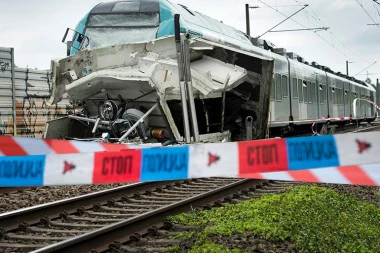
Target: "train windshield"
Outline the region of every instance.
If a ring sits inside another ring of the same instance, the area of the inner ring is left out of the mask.
[[[87,48],[92,48],[108,46],[150,40],[155,39],[159,23],[159,13],[155,12],[145,13],[141,13],[103,14],[90,14],[87,21],[85,35],[90,39]]]

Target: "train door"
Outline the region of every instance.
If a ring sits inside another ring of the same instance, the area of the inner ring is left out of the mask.
[[[361,117],[364,117],[365,115],[365,102],[360,100],[359,102],[360,104],[360,109]],[[363,88],[359,88],[359,98],[364,99],[365,97],[364,93],[364,89]]]
[[[343,95],[344,90],[343,85],[343,81],[339,79],[336,79],[336,86],[335,95],[336,99],[337,117],[342,117],[344,116]]]
[[[355,109],[354,111],[353,105],[353,101],[357,98],[358,98],[358,87],[354,85],[352,85],[351,88],[351,99],[350,101],[352,109],[352,115],[356,115],[356,117],[359,117],[360,113],[360,101],[358,100],[355,103]]]
[[[290,104],[289,95],[289,90],[288,79],[287,75],[282,75],[279,73],[275,73],[275,106],[274,110],[275,116],[275,121],[288,121],[289,119]]]
[[[363,101],[365,106],[365,114],[366,116],[370,116],[372,115],[371,113],[371,109],[372,105],[369,103],[365,101]],[[364,97],[365,95],[364,99],[369,100],[370,100],[370,91],[366,89],[364,89]]]
[[[351,115],[350,95],[351,86],[349,82],[348,81],[344,81],[344,91],[343,95],[344,111],[344,116],[347,117]]]
[[[329,103],[328,109],[328,113],[329,111],[328,117],[336,117],[337,115],[336,101],[336,97],[335,93],[336,89],[335,79],[333,77],[329,76],[328,77],[328,105]]]
[[[376,111],[374,107],[375,106],[370,106],[371,110],[370,108],[370,112],[372,116],[376,115]],[[376,102],[374,99],[374,92],[372,91],[370,91],[370,101]]]
[[[328,110],[327,105],[328,107],[327,100],[327,91],[326,80],[325,75],[318,75],[317,79],[317,83],[318,97],[319,112],[318,117],[326,117],[328,113]]]
[[[302,80],[303,79],[298,79],[297,81],[299,101],[299,120],[302,120],[307,119],[307,104],[304,102],[307,101],[307,85],[306,81]]]
[[[316,78],[314,77],[305,82],[307,87],[306,87],[308,95],[307,96],[307,119],[316,119],[318,116],[317,97],[316,84],[315,80]]]
[[[275,78],[275,74],[273,74],[271,85],[270,96],[270,121],[274,121],[275,119],[275,104],[276,96],[275,98],[276,91]]]
[[[289,85],[288,81],[289,77],[288,61],[284,58],[275,58],[275,70],[274,79],[275,87],[273,105],[271,109],[271,114],[274,114],[273,121],[282,122],[289,122],[290,110]]]
[[[293,120],[298,121],[300,117],[300,113],[299,100],[298,82],[297,76],[294,74],[292,74],[291,82],[291,86],[292,94],[291,92],[292,99],[291,97],[292,105],[292,110]]]

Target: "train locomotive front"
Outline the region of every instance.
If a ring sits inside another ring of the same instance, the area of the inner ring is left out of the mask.
[[[190,70],[193,96],[201,142],[233,141],[247,139],[247,129],[245,121],[249,119],[250,129],[249,139],[265,138],[269,105],[269,92],[273,70],[273,59],[262,54],[248,51],[252,44],[241,32],[197,12],[192,12],[183,6],[173,4],[165,0],[136,0],[134,1],[118,1],[98,4],[84,17],[74,31],[70,49],[70,56],[59,60],[53,60],[51,65],[53,90],[50,102],[55,103],[67,94],[75,109],[75,113],[61,119],[48,122],[45,132],[46,138],[76,138],[92,140],[124,141],[138,143],[155,143],[182,142],[184,138],[184,127],[181,95],[179,83],[180,78],[174,34],[174,14],[180,14],[180,25],[182,41],[186,40],[189,46],[187,63]]]

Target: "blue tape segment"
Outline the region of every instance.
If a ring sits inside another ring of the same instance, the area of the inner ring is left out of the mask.
[[[188,172],[189,149],[187,146],[185,147],[155,148],[142,150],[142,162],[141,181],[169,180],[183,179],[187,178]]]
[[[316,136],[314,137],[286,138],[289,166],[289,170],[296,170],[314,168],[326,167],[339,166],[339,159],[337,150],[335,140],[333,136]]]
[[[8,156],[0,157],[0,185],[4,187],[9,186],[42,186],[43,182],[45,162],[45,155],[36,155],[34,156]]]

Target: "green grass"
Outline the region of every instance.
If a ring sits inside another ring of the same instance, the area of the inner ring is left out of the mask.
[[[169,218],[175,223],[197,226],[199,231],[188,234],[181,234],[178,238],[198,238],[193,252],[240,252],[235,249],[230,251],[222,246],[211,242],[214,236],[229,236],[238,234],[247,235],[253,235],[273,242],[286,240],[295,243],[298,252],[380,252],[380,208],[374,205],[362,202],[348,195],[342,195],[332,190],[314,186],[299,186],[289,189],[285,194],[265,195],[259,199],[254,199],[237,204],[209,210],[196,212],[189,214],[182,214]],[[208,251],[198,251],[210,247],[215,249]]]

